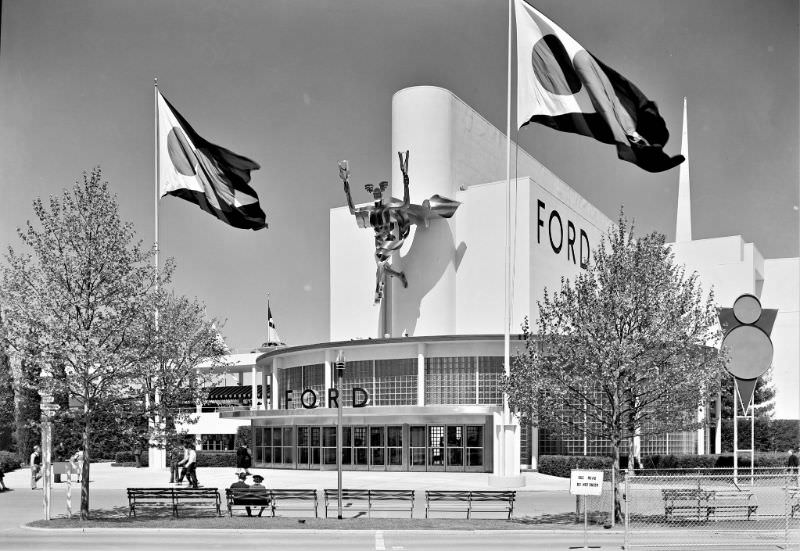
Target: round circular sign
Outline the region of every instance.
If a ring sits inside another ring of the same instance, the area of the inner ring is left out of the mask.
[[[770,367],[773,356],[773,346],[771,341],[764,331],[753,325],[744,325],[735,328],[726,335],[722,343],[722,348],[727,350],[729,360],[726,369],[733,375],[741,379],[754,379],[764,374]]]
[[[734,315],[739,322],[743,324],[752,324],[756,322],[761,315],[762,309],[760,302],[755,296],[746,294],[737,298],[733,306],[733,311]]]

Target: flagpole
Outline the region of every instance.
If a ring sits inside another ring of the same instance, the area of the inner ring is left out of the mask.
[[[159,264],[159,246],[158,242],[159,238],[158,232],[159,226],[158,208],[159,194],[159,133],[158,100],[158,83],[157,76],[154,76],[154,266],[155,286],[156,294],[158,294],[159,286],[158,282]],[[160,437],[157,441],[159,444],[158,452],[159,461],[157,462],[149,458],[149,466],[159,468],[165,466],[166,450],[161,450]],[[159,316],[158,305],[156,302],[156,307],[154,311],[154,326],[156,338],[158,338],[159,326]],[[156,384],[154,400],[154,405],[157,409],[160,401],[157,385]],[[157,434],[160,428],[160,418],[157,413],[154,419],[155,424],[154,428]],[[146,402],[149,410],[149,388],[146,394]],[[151,440],[151,449],[153,443]]]
[[[160,184],[159,179],[159,137],[158,104],[158,84],[157,75],[154,78],[154,253],[154,267],[156,278],[156,290],[158,290],[158,270],[159,266],[158,257],[159,247],[158,243],[159,237],[158,211],[159,193]],[[158,313],[156,309],[155,325],[158,326]]]
[[[512,0],[508,0],[508,4],[507,87],[507,125],[506,132],[507,136],[506,159],[507,163],[506,170],[506,233],[505,237],[506,245],[505,255],[504,310],[504,371],[507,378],[510,373],[510,314],[511,306],[510,302],[511,288],[511,181],[510,177],[511,163],[511,89],[512,81],[511,77],[512,63]],[[513,475],[510,471],[511,460],[508,456],[512,447],[508,441],[507,427],[510,423],[510,414],[508,400],[508,396],[504,394],[502,420],[503,426],[501,442],[503,449],[501,471],[500,475],[505,477]]]

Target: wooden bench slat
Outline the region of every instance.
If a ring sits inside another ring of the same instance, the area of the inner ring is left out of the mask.
[[[342,499],[348,501],[349,510],[362,510],[367,512],[370,519],[372,511],[408,511],[413,519],[414,495],[414,490],[394,490],[390,489],[380,490],[342,488]],[[338,489],[325,489],[325,514],[327,519],[329,507],[338,506]]]
[[[218,515],[221,515],[220,505],[221,501],[219,491],[215,488],[126,488],[129,501],[129,516],[135,516],[137,506],[157,506],[164,507],[169,506],[174,517],[179,516],[179,505],[184,502],[196,505],[209,504],[214,507]]]
[[[489,490],[479,491],[457,491],[451,490],[443,491],[426,491],[426,519],[431,511],[452,512],[459,512],[466,511],[467,519],[471,518],[472,512],[507,512],[509,520],[513,512],[513,506],[517,491],[500,490],[494,491]]]
[[[318,498],[316,489],[301,489],[292,488],[288,489],[269,489],[272,500],[272,513],[274,517],[277,509],[296,510],[307,510],[310,505],[306,502],[310,502],[316,519],[318,516]]]

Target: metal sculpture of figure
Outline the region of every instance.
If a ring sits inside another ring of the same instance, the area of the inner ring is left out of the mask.
[[[376,186],[368,183],[364,188],[373,195],[374,204],[357,208],[353,204],[349,185],[350,169],[347,161],[339,161],[339,174],[344,184],[344,189],[350,213],[356,217],[359,228],[373,228],[375,235],[375,260],[377,265],[374,303],[378,304],[383,296],[386,275],[399,278],[404,287],[408,286],[406,275],[391,266],[390,259],[402,246],[409,233],[412,224],[422,224],[428,228],[431,218],[451,218],[461,203],[435,194],[420,205],[410,203],[408,167],[409,151],[398,153],[404,184],[403,201],[392,197],[385,201],[383,194],[389,183],[383,180]]]

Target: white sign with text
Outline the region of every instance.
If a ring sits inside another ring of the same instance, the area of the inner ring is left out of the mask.
[[[571,473],[570,482],[570,493],[573,495],[601,495],[602,491],[603,477],[603,471],[585,470],[572,469]]]

